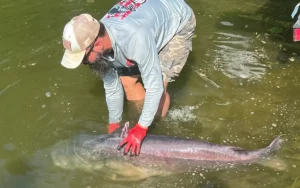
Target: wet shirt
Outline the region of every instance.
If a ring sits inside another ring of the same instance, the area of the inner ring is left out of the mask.
[[[114,52],[113,57],[107,57],[115,67],[128,67],[137,65],[140,71],[146,92],[142,113],[139,119],[139,124],[145,126],[151,125],[159,105],[160,100],[163,90],[163,83],[158,52],[170,41],[172,37],[182,29],[191,15],[191,8],[182,0],[123,0],[114,6],[101,20],[105,26],[112,43],[112,47]],[[124,99],[124,91],[119,76],[112,68],[103,78],[106,97],[109,113],[109,122],[119,122],[122,118]]]

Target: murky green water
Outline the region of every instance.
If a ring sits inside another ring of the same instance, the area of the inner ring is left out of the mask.
[[[75,70],[67,70],[59,65],[63,52],[61,37],[64,24],[73,16],[87,11],[99,19],[116,1],[86,1],[66,0],[44,1],[24,0],[14,1],[2,0],[0,4],[0,54],[0,113],[0,187],[7,188],[55,187],[60,188],[72,187],[76,188],[113,187],[215,187],[227,188],[240,187],[270,187],[283,188],[300,186],[295,180],[300,174],[299,120],[300,116],[299,96],[300,88],[300,60],[296,50],[300,44],[291,42],[291,30],[284,26],[293,24],[289,17],[297,2],[254,0],[247,1],[233,0],[228,1],[188,0],[197,17],[197,28],[193,46],[193,51],[183,72],[178,80],[170,85],[169,89],[172,99],[172,105],[167,118],[155,123],[150,133],[202,139],[217,143],[229,144],[250,149],[265,147],[276,135],[282,135],[286,142],[276,156],[286,165],[283,170],[259,164],[228,169],[203,170],[164,177],[154,177],[143,181],[122,183],[107,180],[96,173],[86,173],[78,171],[64,171],[53,166],[48,155],[38,159],[31,157],[62,139],[66,139],[81,132],[106,133],[107,113],[102,82],[95,77],[88,68],[83,66]],[[273,25],[285,28],[283,33],[272,35],[268,31]],[[130,118],[130,114],[126,113],[123,119]]]

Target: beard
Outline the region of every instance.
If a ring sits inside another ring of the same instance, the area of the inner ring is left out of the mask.
[[[98,55],[96,61],[94,63],[90,63],[88,64],[93,73],[102,78],[106,75],[108,71],[112,68],[110,64],[112,63],[105,58],[103,58],[103,56],[107,56],[110,52],[111,51],[106,51],[102,54],[104,55]]]

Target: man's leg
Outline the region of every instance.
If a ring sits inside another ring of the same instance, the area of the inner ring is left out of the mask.
[[[129,117],[130,121],[137,121],[138,117],[141,112],[143,106],[145,95],[145,90],[142,84],[138,80],[140,76],[141,75],[135,75],[133,76],[120,76],[120,79],[121,81],[125,92],[126,98],[128,101],[128,106],[130,110]]]
[[[165,117],[169,108],[170,104],[170,96],[167,90],[168,82],[174,81],[174,77],[179,76],[182,69],[185,65],[190,51],[192,50],[192,37],[194,33],[196,22],[194,14],[192,14],[188,22],[182,30],[174,36],[168,44],[159,52],[159,56],[161,64],[161,68],[163,76],[164,86],[164,92],[161,99],[158,111],[156,115],[160,117]]]
[[[120,76],[120,77],[124,90],[125,91],[127,100],[132,101],[140,101],[144,99],[145,95],[145,90],[141,83],[138,80],[140,76],[141,75],[134,75],[132,76]]]
[[[121,81],[126,95],[127,100],[131,103],[139,110],[142,108],[145,96],[145,90],[142,85],[138,80],[140,76],[141,75],[136,75],[132,76],[120,76]],[[161,98],[158,110],[156,114],[157,117],[165,117],[169,107],[170,103],[170,98],[167,89],[168,82],[164,82],[164,91]]]

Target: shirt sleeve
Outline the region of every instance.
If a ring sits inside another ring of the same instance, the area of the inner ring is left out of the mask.
[[[109,123],[113,123],[120,122],[122,118],[124,99],[124,93],[122,85],[120,79],[118,75],[113,69],[109,69],[107,73],[103,76],[102,77],[104,84],[106,101],[109,113]]]
[[[162,75],[160,67],[160,63],[154,37],[151,35],[151,31],[144,29],[146,28],[141,28],[131,37],[127,47],[128,57],[131,60],[135,61],[138,65],[144,85],[146,91],[142,113],[139,119],[139,124],[143,126],[149,126],[151,125],[158,108],[163,91],[163,84]]]

